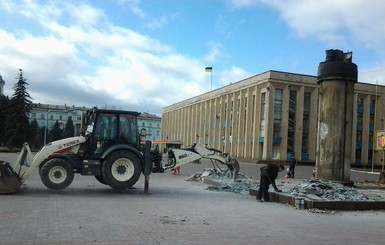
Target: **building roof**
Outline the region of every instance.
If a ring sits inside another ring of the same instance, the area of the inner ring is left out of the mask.
[[[155,116],[157,115],[150,114],[146,112],[142,112],[138,117],[140,119],[150,119],[157,120],[161,120],[161,117]]]
[[[33,109],[39,109],[46,110],[50,109],[59,110],[76,110],[76,109],[80,110],[84,110],[89,109],[84,106],[77,106],[71,105],[71,106],[64,104],[66,105],[59,105],[49,104],[33,103]]]

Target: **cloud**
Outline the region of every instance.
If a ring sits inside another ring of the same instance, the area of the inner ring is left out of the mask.
[[[23,9],[23,18],[19,16],[18,21],[31,23],[39,27],[39,31],[35,32],[25,29],[15,30],[8,32],[0,25],[0,39],[2,43],[0,47],[0,59],[8,61],[0,63],[0,73],[6,82],[6,94],[13,94],[11,88],[16,81],[19,67],[24,70],[24,75],[29,85],[28,90],[34,102],[81,106],[114,106],[125,109],[143,111],[159,114],[162,107],[198,95],[206,90],[204,68],[205,64],[198,59],[187,57],[173,50],[170,46],[150,37],[113,24],[102,10],[86,4],[73,5],[69,2],[59,5],[40,6],[30,0],[23,5],[15,5],[0,3],[0,8],[13,14],[19,9]],[[212,52],[208,59],[214,60],[217,50],[212,46]],[[34,17],[31,13],[39,10],[39,14]],[[132,0],[131,4],[138,3]]]
[[[371,0],[373,1],[359,0],[351,1],[347,0],[333,1],[335,0],[313,1],[282,1],[276,0],[269,3],[281,12],[283,20],[302,37],[314,37],[327,42],[341,42],[341,38],[345,42],[353,42],[358,40],[370,46],[372,42],[377,44],[385,40],[385,30],[383,27],[385,24],[385,17],[382,10],[385,9],[385,2],[380,0]]]
[[[147,27],[151,29],[158,29],[163,28],[168,24],[178,19],[178,14],[172,14],[170,15],[165,15],[159,18],[160,19],[155,19],[146,24]]]
[[[213,63],[217,60],[221,58],[223,58],[227,56],[225,52],[224,53],[222,45],[221,43],[213,42],[209,42],[207,45],[209,49],[209,52],[202,58],[204,62],[206,62],[208,65]]]
[[[379,83],[385,85],[385,75],[383,71],[385,70],[385,16],[383,11],[385,8],[385,1],[379,0],[373,0],[369,1],[363,0],[342,0],[336,1],[332,0],[314,1],[302,0],[296,1],[292,0],[284,1],[279,0],[265,1],[262,2],[271,6],[279,11],[282,19],[286,22],[289,27],[302,38],[310,38],[318,40],[330,47],[343,47],[349,50],[362,49],[366,52],[374,52],[371,61],[367,61],[371,64],[371,67],[360,67],[359,74],[359,82],[375,83],[375,81],[380,81]]]
[[[239,67],[232,66],[229,70],[225,70],[220,73],[219,76],[219,81],[221,85],[221,86],[225,86],[235,82],[237,82],[252,76],[251,74]]]
[[[364,61],[372,67],[359,67],[359,81],[374,83],[376,80],[385,85],[385,75],[383,71],[385,70],[385,17],[384,13],[385,5],[385,1],[381,0],[306,0],[229,0],[230,5],[234,10],[239,11],[246,8],[269,7],[273,9],[278,13],[280,20],[288,26],[297,38],[315,40],[329,48],[338,48],[347,50],[362,50],[371,54],[369,60]]]
[[[385,1],[381,0],[341,0],[337,1],[333,0],[230,0],[230,4],[237,9],[254,7],[263,5],[269,6],[278,11],[281,19],[301,38],[314,38],[319,40],[328,44],[335,44],[346,45],[350,43],[360,42],[372,48],[378,45],[384,46],[385,36],[385,15],[382,13],[385,8]]]
[[[257,5],[263,3],[263,0],[229,0],[230,5],[236,8],[243,8]]]
[[[358,77],[358,81],[365,83],[373,83],[371,84],[377,83],[380,85],[385,85],[385,72],[384,74],[385,68],[385,63],[381,63],[383,64],[377,64],[374,66],[369,68],[365,67],[366,68],[359,69]]]
[[[148,15],[144,10],[139,7],[141,0],[112,0],[110,1],[115,2],[118,4],[122,6],[128,6],[130,10],[133,14],[141,19],[146,19]]]
[[[83,26],[93,26],[98,23],[103,21],[107,18],[105,14],[102,10],[94,8],[93,9],[90,5],[84,4],[80,4],[75,6],[73,5],[67,5],[68,7],[68,12],[74,22],[77,23],[81,24]]]

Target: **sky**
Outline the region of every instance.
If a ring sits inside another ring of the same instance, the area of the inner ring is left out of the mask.
[[[381,0],[91,0],[0,0],[0,74],[5,82],[4,94],[11,98],[21,69],[28,85],[27,90],[35,103],[122,109],[149,113],[161,116],[162,108],[258,74],[272,70],[316,76],[319,63],[325,61],[327,49],[337,49],[347,52],[353,52],[353,61],[358,67],[358,82],[385,85],[385,1]],[[205,67],[213,67],[213,73],[205,72]]]

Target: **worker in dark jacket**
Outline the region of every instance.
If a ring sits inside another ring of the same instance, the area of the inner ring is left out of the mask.
[[[269,202],[270,200],[268,190],[271,183],[276,192],[281,192],[281,190],[277,188],[275,181],[275,180],[278,176],[278,173],[284,170],[284,166],[282,164],[276,165],[277,164],[268,163],[268,164],[260,168],[261,172],[260,177],[260,184],[258,192],[256,199],[260,202],[264,202],[262,201]]]
[[[289,171],[288,178],[294,178],[295,167],[297,163],[297,162],[294,156],[291,156],[289,163]]]

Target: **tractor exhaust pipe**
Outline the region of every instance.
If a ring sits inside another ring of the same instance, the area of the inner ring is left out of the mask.
[[[21,186],[22,185],[21,180],[17,173],[13,170],[9,163],[4,161],[0,161],[0,194],[4,194],[15,193],[19,191]]]

